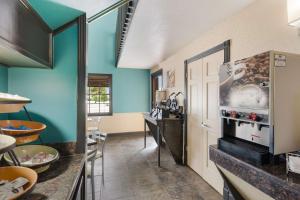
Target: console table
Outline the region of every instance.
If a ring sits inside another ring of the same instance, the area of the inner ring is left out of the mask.
[[[144,113],[144,148],[146,148],[146,139],[147,133],[146,129],[147,125],[158,146],[158,166],[160,166],[160,150],[162,142],[162,138],[163,138],[170,152],[174,159],[177,164],[184,164],[184,138],[183,129],[184,119],[176,118],[174,117],[158,119],[153,117],[148,113]]]

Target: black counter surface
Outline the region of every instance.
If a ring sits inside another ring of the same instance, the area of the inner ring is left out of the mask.
[[[78,181],[82,168],[84,165],[84,154],[78,154],[62,157],[56,162],[52,164],[48,170],[38,175],[38,182],[35,186],[34,190],[29,194],[21,198],[25,200],[42,200],[46,199],[61,200],[65,200],[69,199],[73,191],[74,193],[76,182]]]
[[[217,165],[227,170],[233,174],[247,182],[253,186],[277,200],[300,200],[300,175],[292,173],[286,174],[286,164],[285,160],[281,160],[279,164],[254,165],[249,163],[248,161],[229,154],[219,149],[218,149],[217,145],[211,145],[209,148],[210,161],[211,159]]]
[[[60,158],[57,162],[53,163],[47,171],[42,173],[38,175],[38,182],[35,186],[33,191],[29,194],[19,199],[26,200],[66,200],[70,198],[75,189],[75,185],[76,185],[82,169],[84,165],[84,154],[77,154],[75,155],[65,156]]]

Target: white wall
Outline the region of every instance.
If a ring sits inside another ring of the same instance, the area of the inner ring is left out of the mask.
[[[101,116],[99,127],[100,131],[106,133],[120,133],[133,132],[137,132],[144,131],[144,122],[143,113],[115,113],[111,116]],[[88,121],[87,126],[89,126],[89,122]]]
[[[288,25],[286,0],[258,0],[239,13],[227,19],[223,22],[204,34],[199,36],[200,37],[157,66],[153,67],[152,72],[162,68],[164,72],[164,86],[166,83],[166,73],[169,69],[176,68],[176,87],[169,90],[170,92],[177,91],[184,91],[184,60],[213,47],[229,39],[232,41],[231,50],[231,61],[251,56],[269,50],[276,50],[300,54],[300,37],[297,29]]]
[[[237,14],[228,18],[204,34],[199,36],[199,38],[164,61],[157,66],[154,66],[151,71],[153,72],[162,68],[164,75],[164,88],[166,85],[166,72],[171,69],[175,69],[175,87],[170,89],[169,92],[178,91],[184,92],[184,61],[221,43],[227,40],[231,39],[231,59],[232,61],[244,58],[267,51],[274,50],[300,54],[300,37],[297,29],[288,25],[286,0],[257,0]],[[265,199],[263,194],[257,193],[257,196],[263,197],[259,199]],[[190,32],[194,30],[186,30]]]

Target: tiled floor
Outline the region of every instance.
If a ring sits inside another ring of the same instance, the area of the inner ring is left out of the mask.
[[[157,165],[157,146],[152,136],[148,136],[147,141],[147,148],[143,149],[143,135],[139,134],[132,134],[134,135],[116,136],[109,137],[106,144],[105,155],[105,182],[101,189],[101,164],[100,160],[96,162],[96,199],[99,200],[101,195],[101,200],[169,200],[173,199],[184,200],[219,200],[223,198],[213,189],[197,174],[187,167],[176,165],[169,153],[166,149],[162,149],[161,156],[161,169]],[[88,200],[92,199],[91,197],[90,182],[88,182]]]

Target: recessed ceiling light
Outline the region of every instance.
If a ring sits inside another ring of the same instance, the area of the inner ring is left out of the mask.
[[[288,17],[288,21],[289,25],[297,27],[300,27],[300,1],[298,0],[287,0]]]

